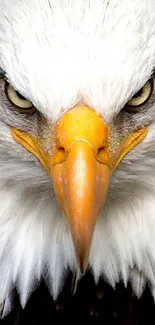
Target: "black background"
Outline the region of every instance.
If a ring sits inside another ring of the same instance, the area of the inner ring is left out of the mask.
[[[96,286],[91,275],[87,274],[77,285],[76,293],[73,296],[73,275],[69,274],[68,279],[57,301],[54,302],[44,283],[42,283],[30,298],[24,310],[22,310],[19,301],[18,295],[15,291],[14,298],[14,309],[7,317],[0,321],[0,325],[45,325],[54,324],[54,325],[66,323],[77,324],[81,325],[84,321],[85,324],[99,325],[101,324],[108,325],[112,324],[115,325],[148,325],[155,324],[155,305],[148,287],[145,290],[143,295],[139,301],[135,296],[129,284],[126,290],[121,283],[116,286],[116,290],[113,289],[101,279],[97,287]]]

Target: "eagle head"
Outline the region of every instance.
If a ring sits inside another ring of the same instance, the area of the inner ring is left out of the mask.
[[[149,282],[153,295],[155,290],[155,279],[153,270],[155,266],[155,107],[155,4],[154,0],[100,0],[96,1],[70,0],[12,0],[8,2],[0,0],[0,231],[0,304],[6,301],[5,316],[10,310],[11,291],[16,287],[19,293],[22,306],[24,307],[30,294],[43,278],[55,300],[64,283],[68,269],[75,273],[78,279],[90,268],[96,282],[102,277],[114,287],[117,282],[121,280],[126,284],[130,281],[137,296],[142,294],[145,284]]]

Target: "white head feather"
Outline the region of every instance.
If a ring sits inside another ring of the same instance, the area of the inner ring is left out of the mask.
[[[51,121],[57,121],[62,114],[79,102],[92,106],[106,121],[111,121],[121,110],[125,104],[145,83],[151,75],[155,66],[155,0],[94,0],[66,0],[0,0],[0,65],[12,85],[35,105],[40,112]],[[6,104],[1,95],[0,98],[0,236],[0,303],[10,296],[11,290],[16,286],[20,294],[21,303],[24,307],[30,294],[41,278],[45,279],[54,298],[58,295],[64,282],[68,268],[78,272],[72,243],[67,224],[58,206],[51,182],[39,162],[13,140],[10,131],[11,118],[15,125],[19,123],[17,115],[9,117],[9,110],[5,113]],[[96,225],[91,248],[89,263],[96,281],[102,276],[113,286],[121,279],[126,283],[130,280],[137,295],[141,295],[146,281],[150,283],[154,296],[155,294],[155,277],[153,271],[155,264],[155,137],[155,130],[152,111],[155,111],[155,98],[152,102],[151,112],[142,117],[151,120],[147,138],[125,157],[113,175],[103,212]],[[10,304],[5,312],[9,312]],[[140,277],[142,286],[139,288]]]

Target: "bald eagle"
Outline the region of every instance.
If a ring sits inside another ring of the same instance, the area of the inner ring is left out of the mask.
[[[0,0],[0,281],[0,305],[5,303],[4,316],[11,311],[11,292],[16,286],[22,307],[24,307],[30,295],[41,279],[45,280],[53,299],[57,298],[65,281],[68,268],[75,273],[78,280],[89,268],[97,284],[101,277],[113,287],[121,280],[126,284],[130,282],[136,295],[140,297],[147,283],[149,283],[152,295],[155,296],[155,99],[155,0],[30,0]]]

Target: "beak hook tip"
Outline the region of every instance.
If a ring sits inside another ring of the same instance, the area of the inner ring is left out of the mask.
[[[79,269],[82,275],[83,274],[86,272],[88,265],[88,259],[80,258],[82,259],[78,260],[78,263]]]

